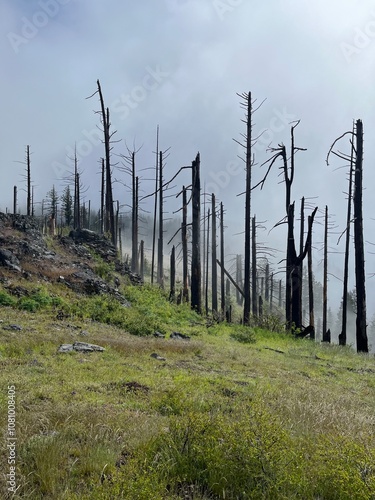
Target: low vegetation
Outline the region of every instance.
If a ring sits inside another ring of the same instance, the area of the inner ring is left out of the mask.
[[[184,305],[178,306],[169,302],[165,293],[149,286],[121,285],[120,290],[132,306],[128,307],[109,295],[78,296],[62,283],[28,283],[24,281],[0,289],[1,318],[0,343],[0,420],[6,436],[7,386],[14,385],[16,390],[17,492],[13,496],[7,489],[5,474],[9,468],[5,443],[1,457],[2,483],[1,498],[48,499],[221,499],[375,499],[375,359],[368,355],[359,355],[349,348],[316,344],[281,332],[206,321]],[[106,347],[103,353],[57,353],[58,345],[75,341],[91,342]],[[190,340],[175,340],[168,337],[174,331],[188,335]],[[95,262],[107,277],[114,270]],[[277,331],[276,319],[265,322]],[[156,330],[165,335],[164,339],[152,335]]]

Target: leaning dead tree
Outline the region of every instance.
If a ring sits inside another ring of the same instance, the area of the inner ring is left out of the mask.
[[[99,95],[101,109],[97,113],[101,114],[101,122],[103,127],[105,154],[106,191],[105,204],[105,216],[104,227],[106,232],[110,234],[113,245],[116,245],[116,241],[115,220],[113,202],[111,162],[110,156],[111,154],[111,140],[116,131],[110,133],[110,115],[109,108],[105,106],[102,91],[99,80],[97,80],[97,91],[92,94],[88,99],[97,94]]]
[[[349,237],[348,233],[350,225],[350,220],[351,214],[349,205],[351,202],[352,169],[354,165],[354,191],[353,195],[354,215],[354,230],[355,264],[356,290],[357,300],[356,335],[357,352],[369,352],[368,343],[366,319],[366,298],[365,275],[364,243],[363,230],[363,213],[362,209],[363,191],[363,124],[361,120],[357,120],[353,131],[348,131],[343,134],[334,141],[327,155],[327,166],[329,162],[329,157],[331,153],[343,160],[350,161],[349,188],[349,194],[347,218],[347,226],[346,230],[347,234],[344,270],[344,279],[349,256]],[[335,144],[347,135],[351,137],[352,150],[350,156],[334,151]],[[347,277],[344,281],[343,310],[343,322],[340,343],[346,342],[347,286]],[[345,305],[345,317],[344,314],[344,303]]]
[[[280,168],[283,172],[285,188],[285,198],[286,218],[281,222],[276,225],[287,222],[287,238],[286,271],[285,306],[286,325],[289,330],[293,326],[297,329],[302,329],[302,311],[300,298],[302,285],[301,265],[307,254],[309,246],[311,243],[313,221],[318,208],[317,206],[312,213],[303,250],[297,256],[294,232],[294,216],[295,204],[291,202],[291,190],[294,179],[295,171],[295,156],[298,151],[305,151],[305,148],[296,147],[294,133],[300,121],[297,121],[291,128],[291,143],[290,160],[288,157],[285,144],[279,144],[277,148],[269,148],[273,154],[270,159],[265,162],[265,164],[269,163],[267,171],[264,177],[253,189],[259,186],[263,187],[265,182],[272,167],[279,158],[283,161]]]

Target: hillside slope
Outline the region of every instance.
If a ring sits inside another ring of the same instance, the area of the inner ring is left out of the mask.
[[[28,232],[38,230],[12,227],[4,219],[0,226],[1,248],[8,251],[8,262],[0,270],[0,359],[1,371],[0,418],[3,435],[1,462],[2,479],[0,493],[2,498],[57,499],[263,499],[375,499],[375,360],[373,356],[358,355],[348,348],[316,344],[281,333],[208,322],[191,312],[188,307],[171,304],[162,292],[147,286],[133,286],[134,277],[116,271],[115,259],[104,262],[97,247],[94,253],[87,244],[44,239],[36,233],[29,238]],[[58,352],[60,345],[84,342],[104,347],[104,352]],[[33,252],[21,253],[31,243],[35,246]],[[87,279],[99,285],[87,287]],[[176,331],[184,335],[170,337]]]

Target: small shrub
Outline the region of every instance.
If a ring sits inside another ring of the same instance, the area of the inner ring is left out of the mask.
[[[3,306],[15,306],[17,302],[16,299],[11,296],[6,292],[4,290],[0,290],[0,305]]]

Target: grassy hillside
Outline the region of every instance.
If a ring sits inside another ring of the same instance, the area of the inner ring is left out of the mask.
[[[0,302],[0,421],[3,432],[1,460],[1,498],[56,499],[127,499],[131,500],[194,499],[375,499],[375,360],[373,356],[358,355],[348,348],[317,344],[282,333],[231,325],[209,323],[192,312],[187,305],[177,306],[170,303],[161,291],[145,286],[134,286],[96,256],[90,266],[111,282],[115,275],[121,280],[120,291],[124,301],[107,294],[79,294],[58,280],[39,280],[5,270],[1,271]],[[16,435],[16,494],[9,492],[6,474],[10,471],[7,424],[8,387],[15,391]],[[105,352],[79,353],[57,353],[59,346],[77,341],[88,342],[105,347]],[[168,338],[174,330],[190,336],[190,340]],[[152,334],[156,331],[166,334],[166,338],[155,338]]]

